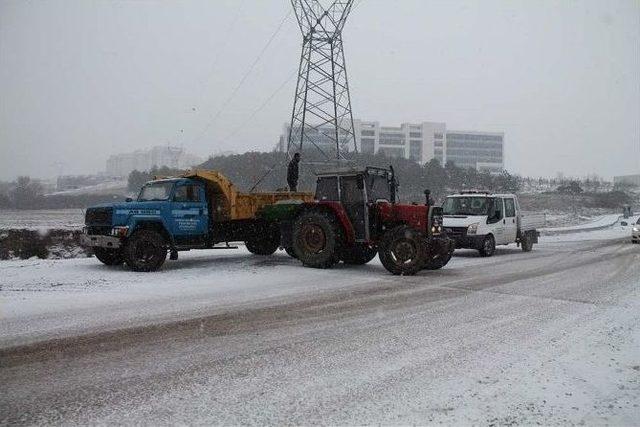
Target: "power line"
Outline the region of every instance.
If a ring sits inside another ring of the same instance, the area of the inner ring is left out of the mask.
[[[246,0],[241,0],[237,2],[238,8],[237,6],[236,12],[231,20],[228,25],[223,35],[222,41],[217,47],[215,55],[208,72],[202,82],[201,86],[205,86],[211,78],[217,67],[221,56],[222,52],[226,47],[230,38],[234,28],[241,14],[245,1]],[[202,91],[201,96],[202,98]]]
[[[192,144],[201,139],[215,122],[221,114],[233,99],[245,82],[253,70],[284,25],[285,21],[291,16],[292,11],[289,11],[284,17],[274,32],[270,37],[267,42],[238,83],[232,92],[225,100],[217,112],[212,117],[203,130],[199,134],[197,137],[192,140]]]
[[[293,69],[292,72],[280,86],[267,98],[265,100],[259,107],[252,111],[250,115],[237,127],[226,136],[223,140],[227,140],[236,135],[240,130],[244,128],[245,124],[252,119],[270,103],[271,101],[293,78],[296,75],[297,69]]]

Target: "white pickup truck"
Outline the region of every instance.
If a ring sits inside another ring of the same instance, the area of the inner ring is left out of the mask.
[[[517,196],[513,194],[496,194],[474,191],[467,191],[447,196],[443,206],[443,226],[449,237],[456,241],[456,248],[466,248],[478,250],[482,256],[492,256],[495,251],[496,245],[507,245],[515,242],[526,252],[531,251],[534,243],[538,243],[539,233],[536,229],[545,226],[545,214],[523,214],[520,209]]]

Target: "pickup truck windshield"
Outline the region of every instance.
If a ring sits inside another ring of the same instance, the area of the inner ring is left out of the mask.
[[[146,185],[142,188],[137,201],[164,201],[169,199],[174,183],[172,182],[159,182],[155,183],[151,183]]]
[[[488,197],[472,197],[448,197],[443,205],[443,215],[487,215],[488,209]]]

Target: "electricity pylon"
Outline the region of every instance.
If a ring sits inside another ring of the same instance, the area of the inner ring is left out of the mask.
[[[290,157],[296,151],[303,152],[303,148],[314,147],[329,160],[333,158],[340,160],[346,151],[357,151],[342,38],[342,31],[354,0],[333,1],[307,0],[291,0],[299,26],[303,36],[303,42],[292,114],[288,135],[287,152]]]

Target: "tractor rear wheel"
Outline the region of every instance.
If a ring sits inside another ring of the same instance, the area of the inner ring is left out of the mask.
[[[372,247],[368,245],[362,244],[357,244],[343,249],[341,255],[341,259],[345,264],[354,265],[362,265],[366,264],[371,261],[375,257],[378,252],[376,247]]]
[[[297,258],[306,266],[316,268],[328,268],[337,262],[337,255],[339,251],[341,243],[341,234],[338,222],[332,214],[320,211],[308,211],[300,215],[294,223],[292,236],[293,238],[293,249]]]
[[[401,225],[390,230],[385,233],[380,244],[379,253],[380,260],[385,268],[394,275],[414,275],[424,267],[426,259],[425,247],[421,233],[405,225]]]

